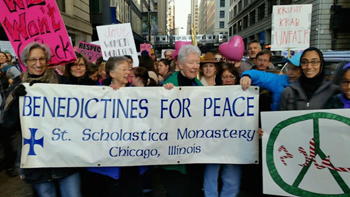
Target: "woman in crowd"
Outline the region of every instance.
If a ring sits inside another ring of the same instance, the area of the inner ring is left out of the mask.
[[[25,169],[21,169],[21,177],[28,182],[33,184],[33,186],[40,197],[45,196],[58,196],[57,191],[59,191],[62,197],[81,196],[80,191],[80,176],[76,169],[68,168],[27,168]],[[48,69],[48,63],[51,57],[51,49],[45,45],[34,42],[25,46],[21,54],[21,62],[27,67],[27,71],[24,72],[21,79],[23,83],[51,83],[55,84],[59,83],[59,78],[52,69]],[[6,117],[9,119],[19,119],[18,108],[18,97],[26,94],[25,87],[22,85],[18,85],[11,93],[7,99],[8,106],[5,106],[5,111],[14,109],[18,111]]]
[[[207,164],[205,168],[204,175],[204,181],[203,185],[204,193],[206,197],[214,197],[223,196],[221,197],[237,196],[238,195],[241,183],[241,165],[235,164]],[[235,85],[238,80],[239,75],[237,71],[232,64],[224,63],[223,68],[221,75],[221,85]],[[218,186],[218,178],[221,177],[222,182],[222,186],[220,189]]]
[[[100,77],[99,72],[99,68],[98,66],[94,64],[89,62],[87,67],[88,67],[89,78],[95,82],[95,84],[100,85],[100,80],[99,82]]]
[[[342,92],[341,94],[337,96],[338,100],[338,101],[340,100],[341,102],[342,103],[338,106],[341,108],[350,108],[350,63],[347,63],[343,68],[343,73],[341,81]],[[339,103],[341,103],[340,102],[336,102]]]
[[[292,82],[293,82],[299,78],[301,74],[301,70],[299,66],[300,64],[300,60],[301,54],[297,54],[291,58],[287,59],[286,72],[287,75],[280,75],[257,70],[253,69],[251,70],[247,70],[243,72],[242,77],[240,81],[240,84],[245,91],[252,84],[260,87],[272,92],[272,99],[271,110],[278,110],[280,102],[281,94],[284,88],[288,86]]]
[[[150,78],[149,74],[147,70],[148,69],[146,69],[142,67],[136,67],[132,69],[131,76],[131,85],[134,87],[154,86],[157,86],[156,80],[155,82],[153,78]]]
[[[193,165],[173,165],[159,166],[163,169],[162,173],[162,179],[165,186],[166,192],[166,197],[177,197],[181,196],[183,197],[192,196],[190,197],[202,196],[203,170],[203,165],[197,164],[196,165],[192,164]],[[174,72],[164,83],[164,87],[169,90],[175,86],[202,86],[202,84],[196,77],[198,73],[200,65],[200,56],[201,52],[198,47],[191,45],[182,46],[178,54],[178,59],[180,71]]]
[[[161,59],[158,64],[159,81],[159,84],[162,85],[163,85],[163,82],[167,80],[173,73],[174,72],[171,72],[170,66],[171,62],[167,59]]]
[[[310,47],[303,52],[300,59],[300,65],[302,70],[301,77],[287,87],[282,91],[281,97],[280,110],[296,110],[319,109],[328,108],[331,104],[329,103],[331,99],[334,95],[339,93],[339,87],[331,82],[324,79],[325,73],[325,69],[324,60],[322,52],[318,48]]]
[[[205,86],[213,86],[217,83],[215,81],[216,79],[216,75],[218,71],[218,67],[217,65],[218,61],[215,58],[212,52],[207,52],[204,57],[203,61],[201,61],[200,68],[201,83]]]
[[[11,85],[16,78],[16,77],[20,76],[21,73],[20,72],[15,66],[8,62],[8,58],[5,52],[1,52],[0,50],[0,64],[1,72],[6,73],[6,75],[9,79],[9,82]]]
[[[61,82],[63,84],[67,84],[86,85],[96,85],[96,84],[89,76],[90,74],[88,65],[89,63],[86,58],[82,55],[78,53],[76,53],[77,59],[77,61],[73,63],[70,63],[66,65],[66,72],[65,76],[62,77]]]

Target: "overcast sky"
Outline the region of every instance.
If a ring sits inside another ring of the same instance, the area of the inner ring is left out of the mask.
[[[175,2],[175,28],[180,28],[179,32],[180,35],[186,35],[187,29],[187,22],[188,14],[190,14],[191,6],[191,0],[174,0]],[[182,26],[183,29],[181,29]]]

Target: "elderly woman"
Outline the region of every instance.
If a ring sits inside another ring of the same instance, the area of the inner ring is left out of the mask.
[[[203,170],[204,166],[200,164],[193,164],[191,165],[171,165],[161,166],[162,170],[162,178],[166,191],[166,195],[175,197],[180,196],[202,196]],[[196,77],[199,71],[200,63],[200,56],[201,52],[198,47],[191,45],[182,46],[178,54],[178,59],[180,71],[174,72],[164,83],[164,87],[169,90],[175,86],[202,86],[202,84]]]
[[[67,84],[86,85],[96,85],[96,81],[95,83],[89,76],[90,75],[89,64],[88,60],[82,55],[78,53],[76,53],[77,59],[77,61],[73,63],[70,63],[66,65],[66,73],[61,79],[61,83],[63,84]]]
[[[110,57],[107,62],[105,68],[105,72],[106,70],[107,77],[102,83],[103,85],[107,85],[113,87],[114,89],[118,89],[121,87],[126,87],[129,81],[128,81],[131,69],[129,65],[128,58],[120,56],[118,57]]]
[[[16,77],[17,77],[21,74],[19,70],[13,65],[9,62],[8,57],[5,52],[1,52],[0,50],[0,64],[1,72],[6,73],[6,75],[9,79],[9,83],[12,84]]]
[[[57,191],[60,191],[61,196],[81,196],[80,191],[80,176],[76,169],[68,168],[27,168],[25,169],[21,169],[21,177],[28,182],[32,184],[39,196],[58,196]],[[23,74],[21,79],[23,83],[28,83],[32,84],[36,82],[45,83],[59,83],[59,78],[52,69],[48,69],[48,63],[51,57],[51,49],[45,45],[34,42],[24,47],[21,56],[21,61],[28,69]],[[18,102],[17,98],[26,94],[25,89],[23,85],[20,85],[15,88],[7,99],[11,99],[6,103],[12,103],[12,106],[5,106],[5,110],[9,110],[10,108],[14,108],[18,110]],[[6,118],[11,119],[19,119],[18,112],[17,110],[17,114]]]
[[[178,55],[178,59],[180,71],[174,72],[174,74],[169,77],[164,83],[166,88],[171,85],[166,83],[170,83],[176,86],[202,86],[202,84],[196,77],[198,73],[200,65],[200,56],[201,52],[198,47],[196,47],[192,45],[184,45],[180,50]]]

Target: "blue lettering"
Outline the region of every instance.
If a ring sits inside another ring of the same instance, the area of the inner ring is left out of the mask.
[[[168,102],[168,99],[161,99],[161,118],[163,118],[163,112],[164,110],[168,110],[168,108],[164,107],[164,102]]]
[[[33,116],[35,117],[39,117],[40,115],[40,113],[36,113],[36,109],[39,109],[40,112],[40,105],[38,105],[36,101],[41,99],[41,97],[34,96],[33,99]]]
[[[67,113],[66,117],[71,118],[73,118],[78,114],[80,106],[79,108],[79,100],[76,98],[68,98],[67,101]],[[76,109],[74,114],[72,115],[70,115],[70,111],[72,110],[71,101],[75,101],[76,105]]]
[[[83,135],[88,137],[85,138],[84,136],[82,139],[83,141],[87,141],[90,140],[91,136],[90,134],[91,130],[89,129],[84,129],[83,131]]]
[[[133,111],[138,109],[136,108],[138,107],[134,107],[134,103],[137,102],[137,99],[131,99],[131,101],[130,106],[131,104],[130,109],[130,118],[137,118],[137,116],[135,115],[133,115]]]
[[[245,98],[243,97],[240,97],[236,98],[233,102],[232,106],[233,112],[235,116],[240,117],[244,116],[244,111],[243,113],[239,115],[236,113],[235,104],[238,99],[242,99],[244,102]]]
[[[91,98],[93,99],[89,99],[86,103],[85,108],[85,114],[88,118],[92,119],[93,117],[95,119],[97,116],[97,114],[93,115],[95,116],[90,116],[88,112],[88,106],[89,104],[92,100],[96,102],[97,104],[98,100],[97,98]]]
[[[144,116],[141,115],[141,111],[139,114],[139,118],[143,118],[147,117],[148,113],[148,108],[147,107],[142,105],[142,102],[148,103],[148,100],[146,99],[141,99],[139,103],[139,108],[145,111],[145,112]]]
[[[169,110],[170,114],[170,115],[173,119],[179,117],[179,116],[181,113],[181,103],[179,99],[176,99],[171,102],[169,108],[170,106],[170,112]],[[176,100],[179,106],[178,108],[179,112],[178,112],[177,116],[174,116],[173,112],[172,111],[173,107],[172,109],[173,104]]]
[[[32,101],[31,97],[27,96],[24,96],[23,105],[23,114],[21,115],[26,116],[30,116],[32,112],[32,110],[31,105]],[[26,111],[27,108],[29,112],[27,114],[25,113]]]
[[[192,117],[189,110],[188,111],[188,106],[189,108],[191,101],[190,103],[190,99],[187,98],[183,100],[183,110],[182,108],[183,113],[182,117],[185,117],[185,110],[186,110],[189,117]],[[186,103],[186,101],[188,101],[187,106]],[[185,108],[185,104],[186,106]]]
[[[216,116],[220,116],[220,114],[215,112],[217,111],[215,110],[220,109],[220,105],[217,105],[217,101],[220,101],[221,98],[214,98],[214,114],[212,115]]]
[[[204,98],[204,116],[206,116],[206,110],[211,108],[212,106],[212,99],[210,98]],[[207,106],[207,100],[211,101],[210,102],[210,104],[211,105]]]
[[[111,99],[101,99],[102,102],[104,102],[104,113],[103,117],[106,118],[107,108],[107,102],[111,102]],[[113,111],[113,119],[114,117],[114,109]]]
[[[56,102],[56,98],[55,96],[53,101],[53,105],[52,109],[49,103],[49,102],[45,96],[43,99],[43,117],[45,117],[45,110],[47,105],[47,109],[48,108],[50,112],[52,117],[55,117],[55,111],[56,107],[55,109]]]
[[[254,116],[254,113],[250,113],[249,109],[252,108],[254,109],[254,105],[249,105],[249,101],[252,100],[254,100],[254,97],[247,97],[247,116]]]
[[[65,105],[63,105],[62,106],[61,101],[67,99],[64,97],[58,97],[58,106],[57,117],[64,117],[64,114],[59,113],[61,112],[61,109],[65,109]]]

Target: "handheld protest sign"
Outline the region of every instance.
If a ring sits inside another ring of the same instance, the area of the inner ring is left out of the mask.
[[[151,44],[140,44],[140,53],[142,53],[142,51],[147,51],[150,57],[151,55]]]
[[[101,51],[101,47],[98,45],[85,42],[80,41],[79,44],[78,49],[77,47],[77,52],[80,53],[86,57],[89,62],[93,62],[94,61],[100,57],[102,56]]]
[[[23,49],[27,44],[35,41],[49,45],[51,49],[51,58],[49,64],[62,64],[76,61],[76,57],[72,45],[70,41],[63,21],[55,0],[48,0],[26,1],[21,0],[11,1],[5,0],[0,2],[1,11],[0,14],[0,21],[18,57],[19,57]]]
[[[125,23],[123,24],[119,24],[99,26],[96,27],[102,51],[103,59],[106,60],[110,57],[129,55],[133,57],[133,64],[136,68],[139,64],[133,33],[131,28],[130,23]]]

